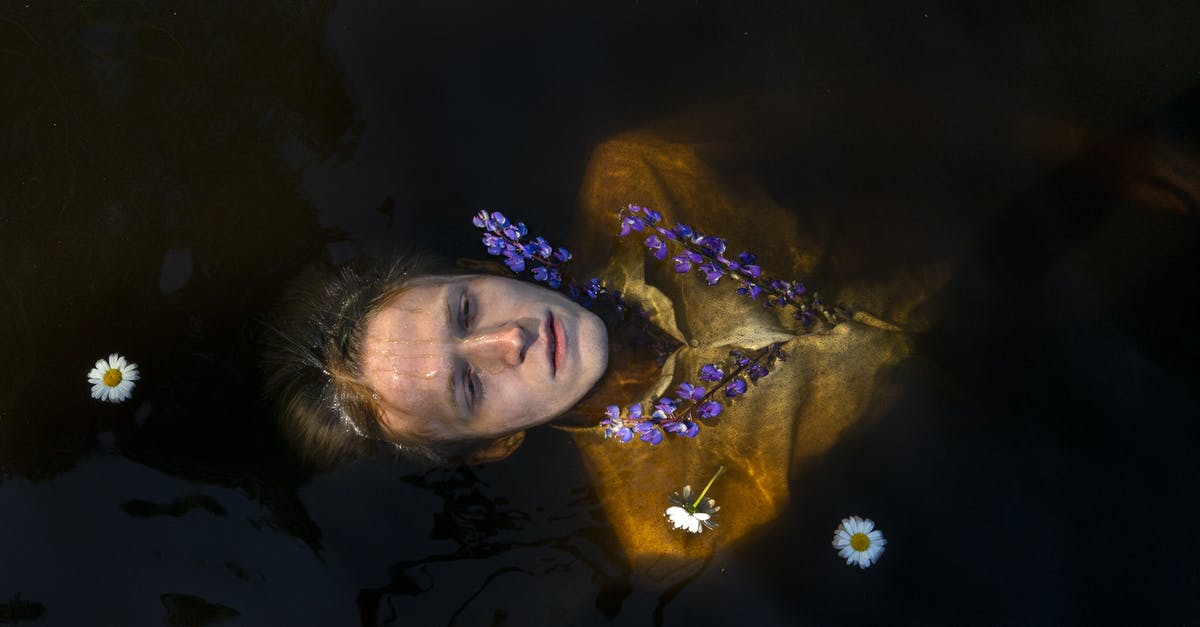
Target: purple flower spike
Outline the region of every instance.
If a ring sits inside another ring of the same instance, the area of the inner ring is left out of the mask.
[[[703,419],[715,417],[721,414],[723,407],[719,402],[713,401],[706,401],[699,406],[696,412],[697,416]]]
[[[700,270],[706,275],[706,281],[708,285],[716,285],[723,275],[722,271],[714,264],[710,263],[704,263],[699,266]]]
[[[741,379],[737,379],[725,387],[724,392],[727,397],[732,398],[739,396],[745,393],[747,389],[747,385],[745,381]]]

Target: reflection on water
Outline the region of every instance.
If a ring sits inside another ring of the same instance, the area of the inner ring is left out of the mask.
[[[1197,611],[1194,535],[1174,512],[1193,498],[1195,422],[1196,212],[1200,106],[1196,8],[1168,3],[1123,7],[994,9],[723,4],[476,7],[364,2],[169,6],[90,1],[0,6],[0,268],[0,320],[8,364],[0,381],[0,621],[41,620],[48,624],[624,624],[751,621],[764,624],[875,622],[1082,622],[1143,612],[1177,623]],[[783,205],[833,218],[812,225],[838,257],[822,283],[837,285],[878,275],[870,259],[901,265],[953,255],[964,259],[931,315],[942,322],[919,340],[935,386],[913,384],[898,406],[804,471],[783,517],[685,582],[649,581],[629,571],[568,436],[540,430],[505,464],[411,473],[378,459],[312,478],[293,466],[257,392],[257,320],[304,262],[389,252],[415,242],[449,256],[478,253],[468,217],[480,208],[512,209],[553,241],[563,241],[591,149],[618,132],[666,122],[747,93],[768,112],[741,141],[772,135],[783,148],[749,165]],[[854,513],[873,516],[889,534],[888,553],[868,572],[842,567],[827,539],[840,517]],[[84,378],[94,360],[115,350],[139,362],[143,376],[128,403],[93,402]],[[1181,559],[1143,548],[1157,528]]]

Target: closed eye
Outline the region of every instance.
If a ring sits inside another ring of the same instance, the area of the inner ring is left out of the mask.
[[[472,300],[468,291],[464,289],[460,294],[458,318],[460,329],[465,332],[469,330],[473,321],[473,313]]]

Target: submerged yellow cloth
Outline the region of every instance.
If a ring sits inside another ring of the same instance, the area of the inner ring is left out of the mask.
[[[828,302],[875,306],[870,314],[816,333],[803,333],[789,310],[768,309],[735,293],[732,285],[709,287],[693,273],[677,275],[669,262],[651,258],[637,233],[619,241],[607,236],[615,230],[617,209],[632,202],[659,210],[672,221],[689,224],[702,232],[728,238],[732,254],[745,249],[756,253],[763,268],[780,278],[805,280],[817,270],[823,251],[796,214],[782,209],[756,183],[731,184],[709,166],[704,156],[722,154],[722,146],[676,141],[650,133],[633,133],[605,142],[595,151],[582,189],[583,230],[593,238],[584,241],[582,258],[612,259],[600,276],[650,313],[653,321],[683,344],[665,363],[658,381],[647,381],[641,401],[673,392],[680,380],[697,381],[697,372],[704,363],[722,363],[732,348],[753,349],[784,341],[788,361],[780,363],[746,395],[735,400],[717,420],[704,421],[696,439],[668,436],[660,446],[602,439],[597,429],[581,429],[575,434],[610,520],[635,569],[659,578],[690,569],[712,551],[734,542],[777,516],[787,497],[789,480],[802,468],[804,460],[828,451],[853,423],[887,407],[891,393],[882,375],[910,355],[910,340],[902,328],[918,323],[911,319],[911,310],[939,279],[936,271],[915,279],[900,278],[870,290],[852,287],[829,293]],[[718,531],[695,535],[674,529],[663,516],[671,493],[689,484],[698,491],[721,465],[727,470],[709,492],[721,508]]]

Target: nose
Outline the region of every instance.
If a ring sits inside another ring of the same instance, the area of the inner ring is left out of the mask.
[[[516,320],[501,326],[479,331],[467,337],[463,343],[463,349],[478,366],[487,370],[494,371],[522,364],[528,347],[536,339],[536,335],[522,327]]]

